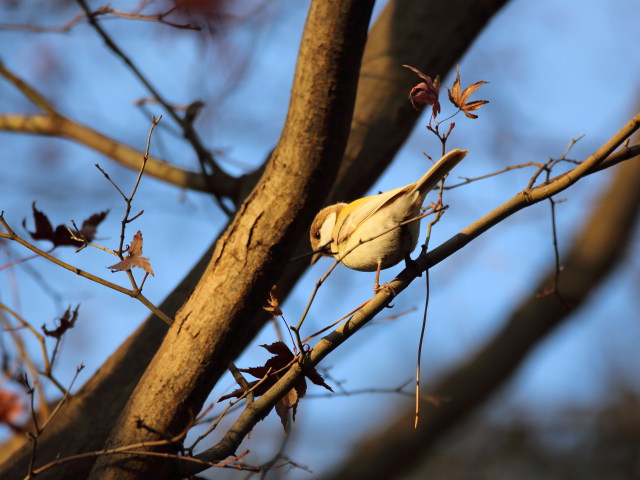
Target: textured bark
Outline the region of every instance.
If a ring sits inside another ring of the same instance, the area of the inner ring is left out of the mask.
[[[482,0],[462,9],[460,1],[451,2],[391,0],[370,32],[363,60],[353,121],[348,146],[332,197],[341,199],[356,198],[368,189],[391,161],[415,124],[418,114],[407,106],[407,91],[414,81],[401,64],[410,64],[428,73],[445,75],[469,46],[488,21],[506,1]],[[106,436],[157,349],[166,331],[166,325],[152,316],[137,329],[68,403],[49,426],[39,442],[37,466],[51,459],[102,448]],[[173,316],[201,277],[213,250],[213,245],[160,308]],[[0,468],[0,478],[23,478],[31,453],[30,446],[26,445]],[[41,478],[86,478],[93,459],[66,464],[44,474]],[[306,261],[291,265],[277,284],[282,293],[287,292],[306,268]],[[260,176],[254,174],[245,178],[244,185],[253,185]],[[454,30],[459,43],[448,43],[447,38]],[[304,234],[301,243],[306,250],[307,239]]]
[[[571,250],[563,258],[563,270],[560,275],[559,290],[562,300],[554,294],[538,299],[535,294],[552,288],[556,271],[549,272],[543,276],[529,297],[525,298],[498,333],[480,350],[468,358],[441,379],[428,393],[437,397],[451,399],[436,407],[427,402],[421,406],[422,420],[417,431],[412,429],[415,412],[410,408],[382,430],[361,443],[347,462],[326,478],[330,480],[347,478],[351,480],[397,478],[419,465],[442,436],[476,410],[511,377],[534,347],[549,334],[571,317],[571,313],[584,305],[595,288],[602,284],[624,257],[638,220],[640,209],[640,156],[616,167],[616,175],[611,185],[593,205],[592,212],[583,229],[574,240]]]
[[[235,358],[269,317],[262,309],[271,287],[280,276],[293,250],[292,243],[301,236],[331,187],[343,156],[352,116],[360,64],[366,38],[373,1],[314,0],[311,4],[300,49],[288,114],[283,133],[259,183],[241,207],[214,250],[212,258],[197,286],[177,315],[163,342],[136,388],[113,430],[106,445],[111,448],[147,441],[161,440],[165,435],[174,436],[185,430],[200,409],[217,380],[226,372],[229,362]],[[155,457],[123,455],[106,455],[98,458],[89,479],[166,478],[174,475],[167,463]],[[137,418],[152,429],[139,428]]]

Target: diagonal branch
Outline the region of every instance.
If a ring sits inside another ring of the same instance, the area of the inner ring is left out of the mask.
[[[98,132],[89,127],[58,114],[0,114],[0,130],[67,138],[103,154],[107,157],[128,168],[137,171],[144,152],[117,141]],[[202,175],[194,172],[182,169],[156,157],[150,156],[146,170],[147,175],[177,186],[198,191],[207,191],[208,187]],[[222,196],[233,196],[233,183],[226,182],[215,183],[215,188]]]
[[[416,432],[409,428],[414,412],[408,409],[377,433],[368,435],[345,464],[324,478],[331,480],[346,478],[357,480],[398,475],[407,476],[409,470],[414,469],[427,457],[438,441],[478,409],[509,380],[526,359],[529,353],[547,336],[568,320],[573,312],[584,305],[593,291],[611,274],[624,258],[639,220],[640,206],[640,156],[618,167],[615,177],[604,193],[593,202],[592,212],[563,261],[563,269],[559,279],[559,288],[565,302],[552,295],[541,298],[536,294],[553,287],[555,280],[555,267],[543,274],[532,290],[514,310],[501,329],[484,346],[447,372],[430,390],[431,395],[452,399],[436,407],[424,403],[425,420]],[[618,158],[617,152],[608,157]]]
[[[390,289],[383,289],[356,313],[333,332],[321,339],[301,362],[296,364],[266,393],[246,408],[222,440],[216,445],[196,457],[202,460],[212,461],[232,455],[242,440],[256,424],[294,384],[304,373],[304,369],[315,367],[318,363],[376,316],[401,292],[424,271],[440,262],[498,223],[524,208],[549,198],[567,188],[585,176],[605,159],[640,127],[640,114],[638,114],[597,151],[586,160],[572,170],[538,186],[523,191],[474,223],[431,252],[421,254],[418,258],[419,272],[412,268],[405,269],[389,285]],[[397,462],[388,462],[389,455],[379,457],[387,461],[392,468],[397,469]],[[372,472],[369,477],[361,478],[370,478],[376,474]],[[351,476],[344,476],[340,478],[354,478]],[[190,470],[190,474],[198,473]]]

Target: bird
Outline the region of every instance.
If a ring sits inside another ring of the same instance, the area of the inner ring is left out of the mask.
[[[404,260],[411,262],[410,254],[415,248],[418,241],[420,228],[419,219],[421,208],[427,194],[467,155],[468,151],[454,148],[440,159],[417,181],[409,185],[355,200],[349,203],[339,203],[325,207],[317,213],[312,223],[310,231],[310,242],[314,253],[310,263],[313,264],[322,256],[334,257],[348,268],[359,271],[376,271],[374,286],[374,293],[379,292],[379,280],[380,270],[389,268]]]

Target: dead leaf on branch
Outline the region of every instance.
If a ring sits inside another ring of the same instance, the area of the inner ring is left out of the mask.
[[[80,230],[81,237],[87,242],[92,242],[95,237],[97,231],[97,227],[105,218],[109,211],[108,210],[102,212],[91,215],[89,218],[83,221],[82,226]]]
[[[55,338],[60,339],[65,332],[70,329],[74,327],[78,314],[79,304],[72,313],[69,306],[63,315],[59,320],[59,326],[53,330],[47,330],[46,325],[42,325],[42,330],[46,336]]]
[[[276,285],[273,285],[269,293],[269,297],[266,302],[266,305],[263,306],[263,309],[271,313],[272,317],[278,317],[284,315],[280,307],[280,300]]]
[[[474,91],[484,84],[490,83],[485,81],[481,81],[474,83],[462,91],[460,85],[460,75],[459,66],[457,66],[456,73],[456,77],[452,89],[447,89],[448,91],[449,99],[451,103],[460,109],[469,119],[476,119],[478,116],[469,112],[477,110],[483,105],[489,103],[487,100],[479,100],[466,103],[468,99]]]
[[[112,272],[129,270],[135,267],[141,268],[149,274],[154,275],[149,259],[141,256],[143,252],[142,250],[143,240],[141,231],[138,231],[134,236],[133,240],[130,246],[127,248],[128,256],[121,261],[111,266],[107,267],[112,270]]]
[[[35,228],[35,232],[27,231],[34,240],[48,240],[52,242],[54,247],[63,246],[69,246],[78,247],[83,245],[87,242],[92,242],[95,237],[98,225],[102,222],[108,213],[108,210],[91,215],[89,218],[83,221],[80,231],[75,235],[85,241],[74,240],[67,226],[63,224],[59,225],[54,229],[46,214],[36,208],[36,202],[33,202],[32,206]],[[26,219],[24,219],[22,225],[26,230]]]
[[[261,380],[269,374],[259,385],[257,381],[249,382],[249,387],[258,386],[252,391],[256,397],[265,394],[287,371],[286,367],[296,358],[287,345],[280,341],[267,345],[260,345],[274,355],[266,361],[264,365],[238,370],[249,374]],[[326,384],[322,376],[314,369],[310,369],[304,372],[304,376],[298,379],[291,390],[276,403],[276,412],[280,418],[284,428],[287,429],[287,410],[292,409],[292,417],[294,421],[299,399],[306,395],[307,386],[305,377],[315,384],[321,386],[333,392],[332,388]],[[244,390],[240,388],[220,398],[219,401],[240,397],[244,394]],[[265,417],[270,412],[265,412]]]
[[[415,110],[421,110],[424,105],[432,105],[432,115],[434,119],[441,112],[441,107],[439,102],[440,82],[440,77],[436,76],[434,80],[429,76],[424,74],[414,67],[407,65],[403,65],[403,67],[408,68],[419,76],[423,81],[412,88],[409,94],[410,101]]]

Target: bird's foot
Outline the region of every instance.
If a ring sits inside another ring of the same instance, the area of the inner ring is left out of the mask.
[[[374,284],[374,295],[377,295],[379,292],[384,291],[388,292],[390,294],[394,297],[398,294],[397,293],[389,283],[385,283],[381,285],[377,284]],[[389,304],[385,306],[387,307],[385,308],[393,308],[394,304]]]

